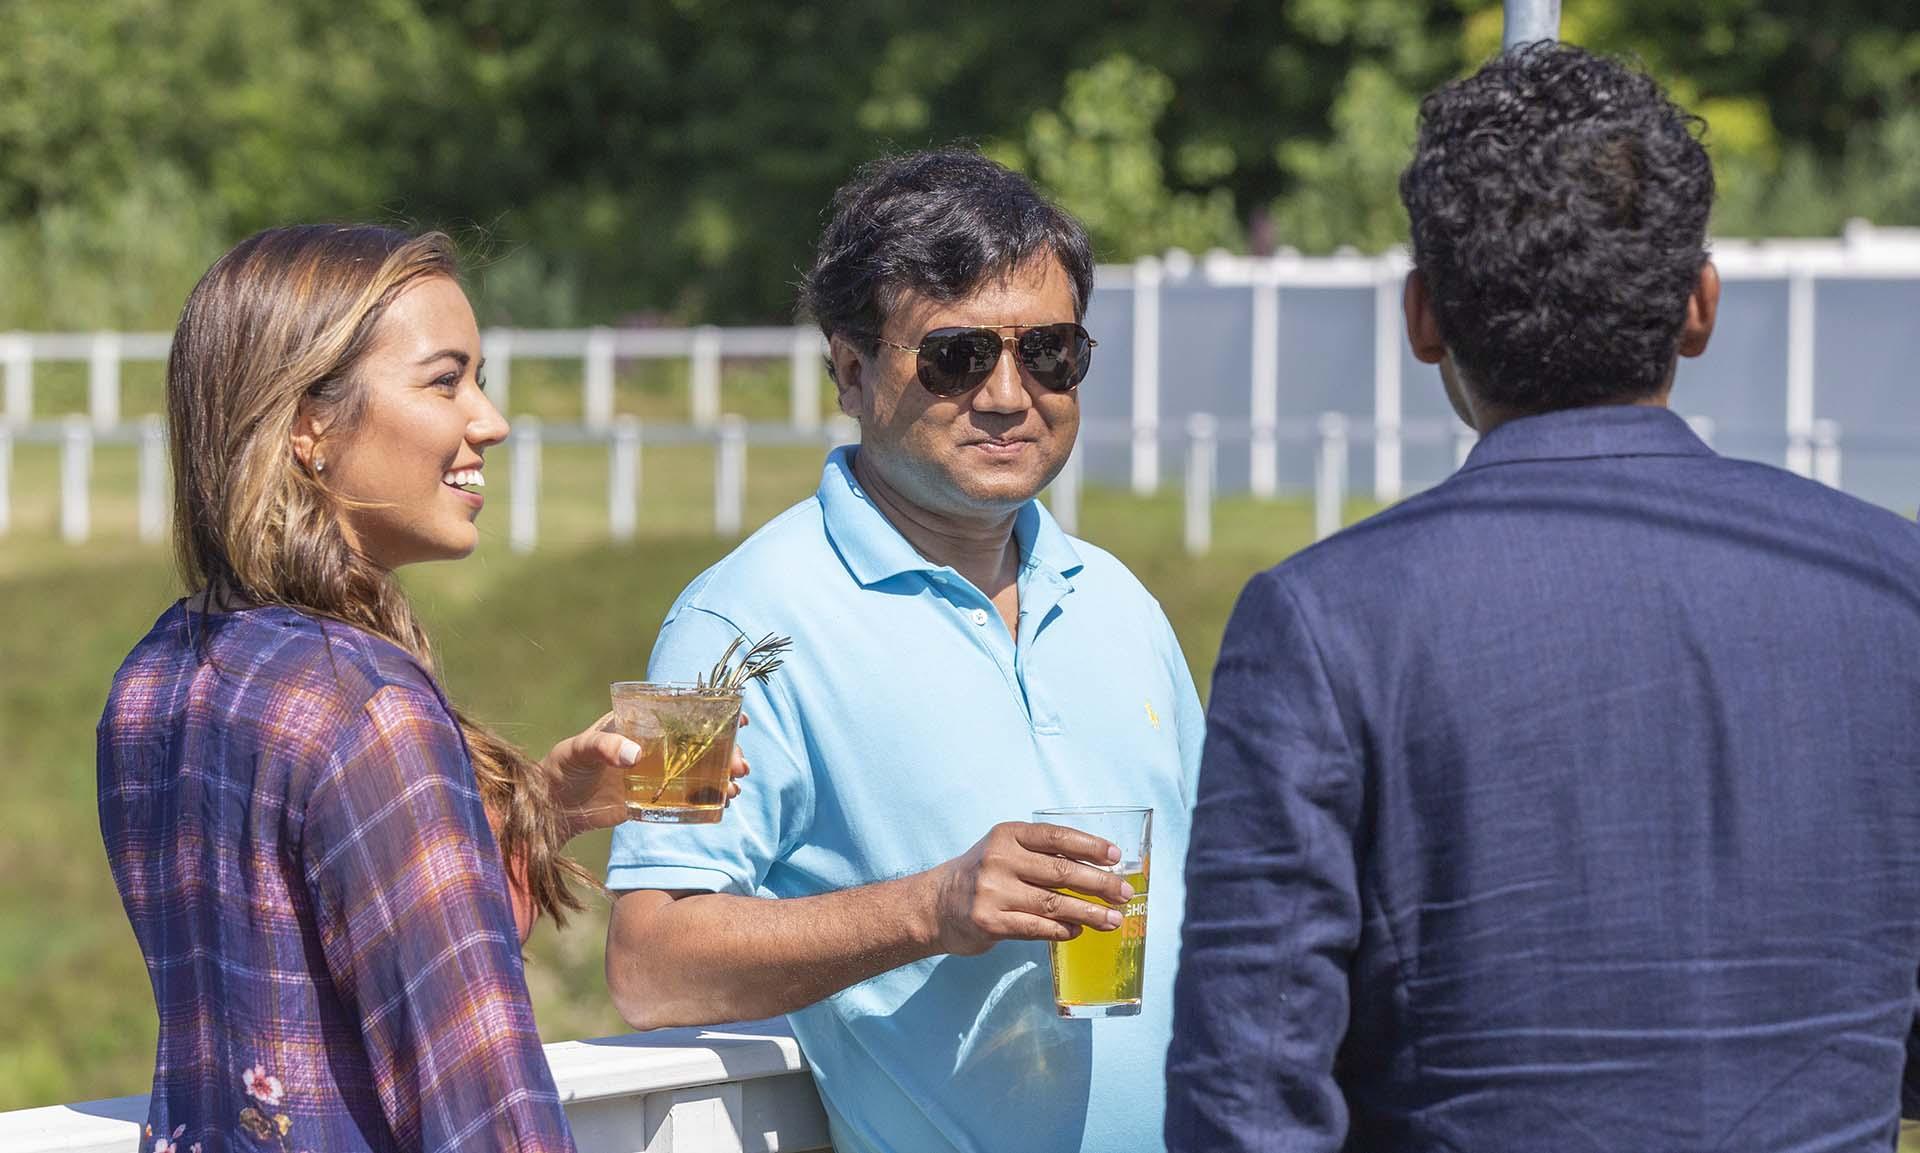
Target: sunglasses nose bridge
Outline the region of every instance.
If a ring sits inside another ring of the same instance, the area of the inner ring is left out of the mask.
[[[987,377],[974,392],[975,407],[993,411],[1016,411],[1032,406],[1024,378],[1024,366],[1020,363],[1017,330],[996,333],[1000,341],[995,358]]]

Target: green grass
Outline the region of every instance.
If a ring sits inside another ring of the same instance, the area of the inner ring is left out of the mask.
[[[125,652],[177,594],[164,547],[135,541],[133,449],[97,449],[92,542],[75,548],[57,540],[57,448],[21,445],[16,449],[14,532],[0,543],[0,619],[8,622],[0,668],[0,745],[9,753],[0,784],[0,876],[0,1056],[0,1109],[143,1092],[151,1075],[155,1021],[146,975],[108,872],[96,829],[93,731],[108,683]],[[606,451],[548,446],[544,453],[540,548],[519,556],[505,548],[506,468],[494,468],[480,550],[466,561],[411,569],[405,578],[438,644],[451,694],[530,749],[543,750],[603,712],[607,682],[642,674],[658,622],[681,587],[732,545],[711,536],[712,452],[703,446],[645,449],[639,539],[621,546],[605,539]],[[1182,553],[1179,493],[1143,500],[1094,488],[1082,503],[1082,534],[1128,562],[1165,605],[1203,689],[1226,615],[1245,577],[1309,540],[1312,512],[1303,502],[1225,501],[1216,507],[1214,555],[1196,562]],[[543,1034],[553,1040],[623,1031],[605,996],[601,967],[605,907],[597,902],[562,933],[543,925],[530,948],[529,978]],[[823,453],[804,448],[754,448],[749,452],[747,522],[755,526],[813,490]],[[606,836],[576,841],[574,852],[593,869],[604,864]]]

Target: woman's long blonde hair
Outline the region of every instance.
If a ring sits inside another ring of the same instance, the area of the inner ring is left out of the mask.
[[[430,672],[436,670],[429,641],[394,577],[351,548],[341,526],[342,499],[296,460],[290,443],[303,408],[325,422],[327,440],[350,438],[365,408],[366,386],[357,373],[387,308],[404,289],[429,277],[459,278],[452,240],[438,232],[416,236],[378,227],[314,225],[271,229],[248,238],[219,260],[193,289],[175,333],[167,368],[167,399],[175,497],[174,538],[178,566],[187,589],[256,604],[282,605],[364,629],[407,650]],[[564,853],[561,818],[549,802],[545,773],[523,753],[455,708],[506,862],[523,869],[533,906],[559,923],[582,906],[571,882],[593,883],[589,873]]]

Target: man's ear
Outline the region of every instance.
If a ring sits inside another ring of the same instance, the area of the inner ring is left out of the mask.
[[[1702,265],[1698,279],[1689,298],[1686,318],[1678,346],[1679,355],[1685,357],[1697,357],[1706,351],[1716,322],[1721,285],[1716,266],[1709,260]]]
[[[1420,270],[1416,268],[1407,273],[1403,293],[1403,309],[1408,340],[1415,357],[1424,364],[1438,364],[1446,357],[1447,350],[1432,303],[1429,289]]]
[[[862,412],[864,398],[863,391],[863,359],[851,341],[843,335],[835,334],[829,340],[829,373],[836,387],[838,407],[845,415],[858,419]]]

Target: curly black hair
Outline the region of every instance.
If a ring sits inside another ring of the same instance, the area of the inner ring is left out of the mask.
[[[1093,282],[1094,260],[1087,233],[1077,219],[1044,198],[1025,177],[970,149],[951,148],[886,157],[866,164],[836,193],[814,262],[800,287],[801,305],[827,336],[848,335],[869,349],[903,290],[911,289],[940,301],[963,299],[991,277],[1002,275],[1045,251],[1059,259],[1072,286],[1076,318],[1083,318]]]
[[[1411,221],[1415,262],[1429,289],[1442,337],[1479,397],[1515,412],[1532,413],[1653,396],[1669,382],[1690,295],[1707,258],[1706,231],[1715,185],[1709,158],[1698,137],[1705,123],[1674,104],[1655,81],[1627,64],[1545,40],[1507,50],[1472,76],[1441,87],[1422,101],[1415,157],[1401,177],[1400,192]]]

